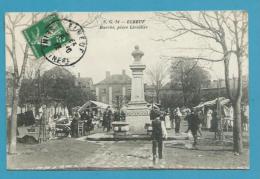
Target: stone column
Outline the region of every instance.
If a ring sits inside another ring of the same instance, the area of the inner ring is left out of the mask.
[[[141,63],[141,59],[144,54],[142,51],[140,51],[138,46],[135,46],[135,50],[132,53],[134,60],[133,64],[130,65],[130,70],[131,68],[133,79],[132,77],[131,92],[131,100],[130,104],[146,104],[144,96],[144,90],[143,75],[143,71],[144,71],[146,67],[145,65]]]
[[[130,66],[132,73],[131,96],[131,101],[128,103],[127,112],[126,122],[128,122],[130,126],[130,133],[135,134],[146,134],[146,130],[144,128],[146,123],[150,123],[149,112],[144,96],[143,70],[144,71],[146,67],[143,63],[142,65],[141,59],[144,54],[139,48],[138,46],[135,46],[135,50],[132,53],[133,59],[134,57],[134,61]]]

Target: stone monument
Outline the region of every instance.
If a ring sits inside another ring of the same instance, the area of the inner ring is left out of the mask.
[[[127,112],[126,122],[129,123],[130,127],[130,133],[135,134],[144,134],[146,133],[146,129],[144,128],[146,123],[150,123],[149,112],[149,110],[147,106],[147,102],[145,101],[144,92],[143,71],[144,71],[146,67],[141,61],[141,59],[144,54],[139,48],[140,47],[136,46],[132,54],[134,61],[130,66],[130,68],[132,72],[131,93],[131,101],[128,103]]]

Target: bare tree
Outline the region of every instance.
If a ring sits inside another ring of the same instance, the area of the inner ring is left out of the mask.
[[[16,153],[16,140],[17,118],[17,110],[19,97],[19,93],[21,85],[22,80],[23,80],[26,68],[28,58],[29,54],[28,49],[29,51],[29,46],[30,45],[26,44],[25,47],[22,47],[23,57],[21,57],[23,62],[21,68],[20,72],[19,74],[18,61],[20,57],[17,57],[17,47],[19,44],[17,41],[16,37],[17,35],[16,31],[18,27],[30,25],[29,24],[29,22],[22,23],[25,16],[25,15],[20,13],[13,16],[7,13],[7,20],[6,24],[7,34],[11,36],[11,44],[6,44],[6,46],[7,50],[11,57],[13,64],[13,91],[12,102],[11,123],[10,141],[9,148],[9,153],[11,154]],[[31,17],[30,21],[34,22],[34,16]]]
[[[174,61],[172,61],[171,68],[171,78],[173,86],[175,85],[180,86],[181,86],[183,98],[183,105],[186,106],[190,107],[195,104],[196,106],[200,101],[200,96],[201,88],[202,84],[208,81],[210,77],[209,72],[203,69],[203,68],[200,64],[199,66],[198,60],[189,60],[177,59]]]
[[[165,82],[166,78],[168,74],[168,69],[166,63],[163,63],[163,61],[158,61],[156,64],[147,69],[147,74],[150,82],[154,88],[155,90],[156,103],[159,103],[160,99],[159,100],[160,94],[161,89]]]
[[[38,59],[36,63],[36,59],[29,49],[29,44],[24,42],[24,45],[17,40],[17,36],[21,34],[20,30],[24,29],[34,23],[38,20],[48,15],[48,13],[33,13],[29,16],[23,13],[16,13],[12,14],[8,13],[10,14],[6,14],[6,31],[7,37],[11,42],[5,45],[8,52],[13,63],[13,85],[12,108],[10,126],[10,140],[8,152],[12,154],[16,153],[17,119],[17,111],[19,99],[19,94],[21,86],[22,80],[24,79],[25,75],[30,78],[35,76],[38,72],[38,71],[42,66],[45,60]],[[101,13],[92,13],[86,20],[83,24],[83,28],[94,28],[100,23],[100,19],[102,15]],[[19,70],[19,62],[22,62],[21,68]],[[20,52],[22,55],[21,57]]]
[[[175,40],[187,34],[192,34],[205,40],[208,44],[208,49],[220,59],[214,59],[209,56],[203,57],[191,57],[187,56],[175,57],[168,57],[171,59],[181,58],[190,60],[191,59],[201,60],[213,62],[223,62],[224,67],[226,90],[234,108],[234,123],[233,132],[234,152],[241,154],[243,149],[242,141],[241,118],[241,108],[242,86],[242,66],[243,60],[247,59],[248,47],[247,35],[248,29],[247,13],[244,11],[216,11],[212,12],[176,12],[156,13],[157,19],[161,22],[171,31],[173,35],[164,39],[158,39],[163,41],[168,40]],[[230,60],[234,58],[237,63],[238,77],[236,93],[232,95],[229,77],[230,79]]]

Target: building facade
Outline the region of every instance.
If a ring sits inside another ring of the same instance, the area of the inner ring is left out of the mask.
[[[108,70],[106,73],[105,79],[94,85],[96,96],[97,101],[116,106],[119,103],[126,103],[129,101],[131,93],[131,79],[126,73],[124,69],[121,74],[113,74],[112,76]]]
[[[78,75],[75,80],[75,86],[78,87],[79,87],[88,91],[90,91],[94,94],[95,94],[95,90],[93,85],[93,81],[92,78],[88,77],[81,77],[79,72]]]
[[[206,101],[214,99],[219,96],[228,98],[226,88],[225,81],[224,79],[221,79],[217,80],[211,80],[205,81],[201,84],[200,93],[200,100],[202,101]],[[172,84],[170,81],[169,83],[165,84],[160,91],[160,99],[162,103],[163,106],[171,106],[175,104],[179,104],[179,105],[183,103],[183,96],[182,87],[180,83],[176,84]],[[248,89],[247,91],[248,85],[248,76],[243,76],[242,79],[242,87],[243,95],[242,100],[246,100],[247,102],[248,94]],[[231,93],[236,93],[237,83],[237,78],[234,77],[229,79],[230,86],[231,90]]]

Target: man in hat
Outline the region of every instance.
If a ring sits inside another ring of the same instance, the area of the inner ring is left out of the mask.
[[[111,128],[112,116],[112,111],[109,105],[106,109],[105,113],[104,114],[104,119],[102,119],[106,121],[104,121],[104,125],[107,130],[107,132],[109,132]]]
[[[164,122],[160,120],[160,117],[156,117],[155,120],[152,121],[152,146],[153,158],[153,162],[155,163],[157,155],[157,147],[158,149],[158,153],[159,159],[162,159],[163,155],[162,156],[163,144],[163,138],[167,139],[167,133]]]
[[[175,133],[178,134],[180,133],[180,126],[182,114],[179,107],[178,106],[175,110]]]
[[[190,122],[189,127],[190,125],[190,129],[192,133],[192,135],[194,140],[193,147],[196,147],[197,143],[197,139],[198,137],[197,133],[199,129],[199,118],[197,113],[193,108],[189,116],[187,117],[190,119],[188,119]]]

